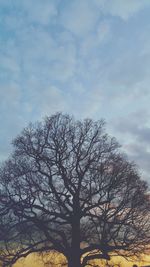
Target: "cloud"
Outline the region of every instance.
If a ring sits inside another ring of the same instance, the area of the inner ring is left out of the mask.
[[[25,0],[24,2],[23,0],[23,7],[25,10],[27,14],[28,19],[33,23],[33,22],[44,25],[48,25],[50,22],[52,17],[57,15],[57,8],[54,1],[50,1],[46,0],[42,1],[36,0],[36,5],[35,2],[33,0],[27,1],[29,0]],[[33,7],[34,5],[34,9]]]
[[[68,102],[67,100],[68,106],[68,111],[69,111],[74,114],[77,118],[84,118],[88,117],[93,118],[95,117],[96,119],[96,114],[99,113],[102,107],[103,96],[100,90],[94,89],[94,88],[91,90],[86,90],[82,83],[80,83],[76,81],[76,82],[72,84],[73,89],[74,90],[70,92],[70,95],[68,92]]]
[[[49,33],[47,31],[40,28],[31,27],[19,32],[17,37],[20,53],[21,58],[22,56],[22,67],[24,71],[30,75],[34,75],[43,79],[46,77],[60,81],[64,81],[72,76],[75,68],[76,62],[76,47],[70,40],[65,44],[59,44],[59,40],[55,38]]]
[[[12,82],[11,84],[10,81],[8,85],[4,84],[0,86],[0,112],[1,114],[0,119],[0,123],[1,127],[0,132],[1,139],[0,146],[0,160],[2,160],[6,158],[11,150],[11,146],[10,145],[13,137],[17,134],[20,129],[21,125],[23,125],[22,116],[19,112],[21,103],[21,92],[19,87],[17,83]]]
[[[17,83],[12,83],[14,82],[10,83],[6,85],[1,85],[0,92],[0,104],[1,108],[5,110],[5,111],[9,108],[15,109],[16,108],[17,108],[20,102],[21,94],[20,88],[19,88]]]
[[[144,178],[150,181],[149,170],[150,172],[150,163],[149,165],[150,159],[150,122],[149,115],[150,115],[149,111],[144,109],[142,110],[139,109],[138,111],[130,113],[126,116],[118,118],[112,123],[113,133],[116,135],[123,146],[123,150],[126,151],[126,152],[130,159],[135,161],[138,165],[144,176]]]
[[[150,2],[146,0],[140,1],[142,0],[125,0],[127,1],[121,0],[104,0],[98,1],[100,0],[94,0],[97,5],[102,11],[105,14],[110,14],[110,15],[119,17],[124,20],[126,21],[137,13],[141,10],[145,8],[150,5]]]
[[[117,130],[121,133],[123,133],[130,136],[134,142],[136,142],[142,144],[142,143],[148,145],[149,147],[150,143],[150,125],[149,114],[145,112],[144,111],[144,115],[145,113],[144,120],[142,114],[139,114],[143,112],[141,111],[137,111],[139,112],[131,113],[128,116],[128,117],[118,119],[116,124],[115,125],[116,130]],[[147,116],[147,121],[146,119]]]
[[[98,49],[101,49],[101,46],[105,46],[111,39],[112,35],[111,28],[111,21],[107,19],[104,19],[97,23],[94,32],[84,37],[85,38],[81,41],[80,48],[80,53],[82,57],[87,58],[93,57],[95,54],[95,62],[98,61],[97,63],[100,64],[99,61],[97,53]]]
[[[109,21],[107,20],[103,20],[105,21],[100,22],[97,29],[97,38],[99,43],[103,42],[104,41],[108,40],[108,39],[111,34],[111,29],[110,31],[111,26],[109,25],[111,25]]]
[[[91,1],[87,0],[85,0],[79,1],[81,0],[77,0],[73,1],[68,1],[67,5],[64,10],[62,10],[60,18],[61,19],[61,23],[64,27],[66,29],[72,33],[80,37],[89,33],[93,29],[98,18],[98,13],[92,4]]]
[[[140,171],[142,178],[146,180],[150,185],[150,174],[149,176],[150,170],[150,163],[149,165],[150,159],[150,148],[147,148],[143,145],[135,143],[129,143],[125,148],[128,153],[129,158],[134,161],[137,165]]]
[[[20,71],[20,67],[18,63],[13,56],[12,54],[12,56],[6,55],[1,54],[1,67],[3,70],[4,71],[10,72],[14,74],[13,75],[19,74],[17,73]]]
[[[65,111],[67,108],[67,95],[66,95],[58,88],[54,86],[49,86],[49,87],[42,90],[42,92],[40,91],[37,93],[35,90],[35,100],[36,98],[35,105],[39,106],[38,107],[37,110],[39,113],[41,118],[42,117],[52,114],[59,111]],[[32,101],[31,102],[32,104]]]
[[[123,19],[126,20],[128,19],[136,13],[141,9],[145,7],[148,3],[147,2],[149,1],[132,0],[133,1],[127,0],[126,1],[120,0],[116,0],[114,1],[110,1],[110,13],[115,16],[119,16]]]

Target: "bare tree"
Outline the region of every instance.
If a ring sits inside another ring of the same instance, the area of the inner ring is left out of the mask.
[[[1,217],[3,221],[1,224],[9,227],[1,245],[6,248],[3,252],[1,258],[5,266],[14,263],[18,258],[23,257],[32,252],[43,252],[56,251],[63,254],[69,267],[83,267],[91,263],[93,259],[104,259],[109,260],[112,253],[127,256],[137,255],[146,249],[150,240],[149,209],[149,201],[147,197],[147,184],[141,180],[134,164],[129,162],[119,151],[119,146],[115,139],[106,135],[103,120],[95,122],[89,119],[82,121],[75,121],[70,115],[56,114],[47,118],[43,123],[31,124],[13,141],[14,151],[9,160],[4,163],[0,171],[1,187]]]

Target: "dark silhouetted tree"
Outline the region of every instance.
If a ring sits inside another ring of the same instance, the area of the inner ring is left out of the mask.
[[[150,240],[149,207],[149,201],[147,197],[147,184],[141,180],[134,164],[129,162],[119,151],[119,146],[115,139],[110,137],[105,133],[104,122],[100,120],[95,122],[89,119],[81,121],[75,121],[70,115],[56,114],[47,118],[43,123],[31,124],[13,141],[14,151],[9,160],[4,163],[0,171],[1,187],[1,197],[0,204],[2,237],[1,246],[5,246],[1,254],[3,266],[14,263],[19,258],[25,256],[32,252],[43,252],[56,251],[63,254],[69,267],[83,267],[95,259],[109,259],[112,253],[128,256],[137,255],[146,249]]]

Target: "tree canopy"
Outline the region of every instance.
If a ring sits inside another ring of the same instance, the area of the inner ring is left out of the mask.
[[[120,152],[120,148],[115,138],[110,137],[105,131],[105,125],[103,120],[95,121],[88,119],[79,122],[69,115],[59,113],[46,118],[42,123],[31,124],[13,141],[14,151],[8,160],[2,164],[0,172],[1,185],[0,190],[0,235],[1,253],[0,258],[5,266],[13,264],[17,259],[32,252],[48,251],[56,251],[63,254],[69,267],[83,267],[87,265],[94,259],[109,259],[112,253],[127,256],[137,255],[147,249],[150,239],[150,225],[149,220],[150,202],[147,196],[148,188],[146,182],[141,179],[138,173],[136,165],[128,160],[125,155]]]

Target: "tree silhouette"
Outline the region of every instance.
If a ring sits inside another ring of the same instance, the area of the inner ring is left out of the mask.
[[[108,260],[113,253],[128,256],[137,255],[146,248],[149,243],[150,234],[149,215],[149,201],[147,197],[147,184],[141,180],[134,164],[129,162],[119,151],[119,146],[115,139],[110,137],[105,133],[104,122],[100,120],[95,122],[89,119],[81,121],[76,121],[70,116],[59,113],[47,118],[43,123],[30,124],[13,142],[14,151],[10,158],[2,165],[0,173],[1,185],[0,210],[1,218],[0,227],[3,234],[0,243],[3,249],[0,258],[3,262],[3,266],[11,265],[19,258],[34,252],[42,252],[57,251],[65,256],[69,267],[84,267],[94,259],[104,259]]]

